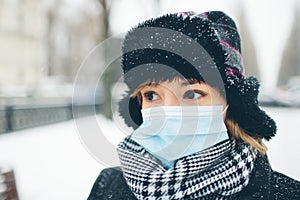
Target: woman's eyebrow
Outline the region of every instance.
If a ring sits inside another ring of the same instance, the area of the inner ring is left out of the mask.
[[[194,85],[198,83],[199,82],[192,82],[194,81],[188,82],[190,81],[185,81],[181,83],[181,87],[189,86],[190,85]]]

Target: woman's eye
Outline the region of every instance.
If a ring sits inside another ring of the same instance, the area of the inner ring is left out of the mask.
[[[183,98],[186,99],[194,99],[194,100],[198,99],[203,96],[205,95],[201,93],[201,92],[193,90],[188,90],[190,91],[185,92]]]
[[[147,92],[145,92],[143,96],[149,101],[154,101],[159,99],[159,97],[155,92],[151,91]]]

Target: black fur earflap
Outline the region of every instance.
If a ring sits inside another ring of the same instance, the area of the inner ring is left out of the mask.
[[[242,78],[231,87],[228,87],[226,92],[227,96],[227,101],[229,106],[227,114],[227,117],[233,120],[243,129],[251,136],[262,137],[268,140],[276,134],[277,127],[273,119],[271,118],[259,107],[257,98],[259,90],[259,83],[256,78],[251,76],[247,78]]]
[[[134,129],[138,128],[141,123],[142,123],[141,106],[139,103],[137,99],[137,97],[133,98],[130,97],[130,93],[127,93],[124,97],[124,98],[120,100],[119,105],[119,112],[120,114],[123,118],[125,123],[130,127],[134,128]]]

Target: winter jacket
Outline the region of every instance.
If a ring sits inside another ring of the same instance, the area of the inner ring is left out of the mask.
[[[267,158],[267,156],[258,156],[255,162],[255,167],[251,174],[250,180],[247,186],[240,192],[230,197],[229,199],[238,200],[300,200],[300,182],[290,178],[282,174],[272,170]],[[93,186],[90,194],[87,200],[105,200],[109,199],[114,200],[132,200],[136,199],[136,198],[126,183],[121,170],[118,166],[114,168],[108,168],[103,170],[98,177],[95,182]]]

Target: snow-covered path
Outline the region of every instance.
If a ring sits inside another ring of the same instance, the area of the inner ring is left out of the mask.
[[[103,167],[93,159],[81,144],[73,121],[66,122],[20,131],[0,136],[0,163],[13,167],[17,183],[17,189],[21,200],[49,200],[86,199],[93,183],[98,174]]]
[[[61,123],[0,135],[0,165],[10,166],[14,169],[17,183],[18,192],[21,200],[64,200],[68,199],[77,200],[86,199],[89,193],[93,183],[103,166],[94,159],[86,150],[81,143],[73,120]],[[278,126],[278,136],[266,144],[269,148],[268,155],[273,168],[294,178],[300,180],[300,157],[299,153],[300,147],[300,109],[276,108],[264,108],[277,122]],[[110,130],[114,125],[110,121],[105,121],[105,127]],[[104,120],[100,115],[98,120]]]

